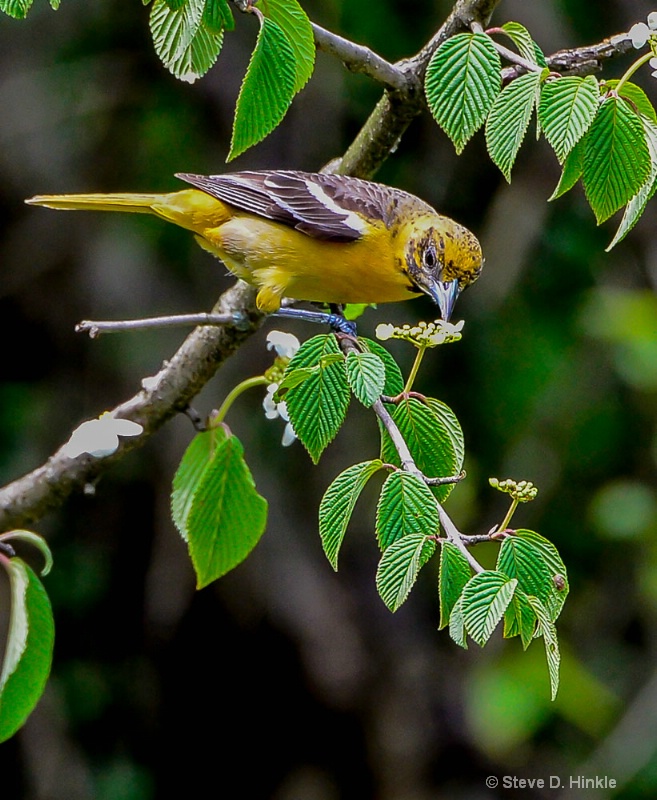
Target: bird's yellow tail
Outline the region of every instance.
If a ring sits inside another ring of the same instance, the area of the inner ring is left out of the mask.
[[[231,213],[221,201],[197,189],[187,189],[181,191],[164,194],[141,194],[135,193],[44,195],[36,196],[25,201],[32,205],[39,205],[58,210],[82,210],[115,211],[152,214],[199,234],[209,227],[215,227],[230,219]]]

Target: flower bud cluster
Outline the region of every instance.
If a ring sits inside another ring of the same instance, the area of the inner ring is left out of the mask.
[[[461,339],[464,322],[450,323],[439,319],[432,322],[419,322],[413,326],[406,324],[400,327],[389,324],[379,324],[376,329],[376,335],[379,340],[384,341],[391,339],[400,339],[408,341],[418,347],[434,347],[446,343],[454,342]]]
[[[535,499],[538,493],[538,488],[532,482],[523,480],[518,482],[508,479],[500,481],[496,478],[490,478],[489,483],[492,487],[509,494],[519,502],[529,502]]]

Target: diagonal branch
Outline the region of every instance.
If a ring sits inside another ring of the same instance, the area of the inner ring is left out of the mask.
[[[188,336],[175,354],[149,382],[146,387],[111,412],[121,418],[129,419],[142,425],[145,431],[139,436],[122,440],[119,450],[103,459],[85,454],[74,459],[69,458],[61,448],[40,467],[0,489],[0,531],[29,525],[60,505],[74,492],[90,484],[125,454],[140,446],[177,413],[185,410],[191,401],[217,371],[223,362],[262,324],[264,317],[254,309],[254,289],[239,281],[221,296],[213,310],[216,314],[231,314],[235,308],[244,310],[244,323],[198,327]]]

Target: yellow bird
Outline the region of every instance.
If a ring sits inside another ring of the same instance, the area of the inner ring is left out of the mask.
[[[164,194],[93,194],[36,196],[25,202],[57,209],[109,210],[153,214],[193,232],[201,246],[219,258],[234,275],[257,287],[257,307],[268,314],[278,311],[283,297],[333,304],[394,302],[427,294],[437,303],[442,317],[448,321],[459,293],[480,275],[483,257],[478,240],[470,231],[411,194],[384,185],[347,176],[270,169],[209,176],[181,173],[176,176],[195,188]]]

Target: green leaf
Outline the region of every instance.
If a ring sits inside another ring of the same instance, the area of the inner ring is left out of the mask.
[[[634,226],[643,213],[648,202],[652,197],[657,189],[657,125],[645,117],[641,117],[650,156],[650,171],[647,179],[637,194],[628,202],[619,227],[614,237],[606,249],[608,251],[624,238]]]
[[[275,129],[285,116],[294,95],[296,76],[294,54],[287,37],[279,25],[271,19],[263,17],[257,41],[240,90],[237,102],[229,155],[226,161],[231,161],[246,150],[259,142]]]
[[[455,465],[457,472],[462,469],[465,456],[465,447],[463,431],[457,418],[451,408],[441,401],[430,397],[426,397],[425,401],[435,418],[438,419],[443,429],[449,436],[453,448],[456,461]]]
[[[620,96],[626,98],[632,104],[639,115],[646,117],[655,124],[657,124],[657,114],[653,105],[644,90],[634,83],[627,81],[621,86]],[[619,82],[618,78],[605,81],[601,88],[605,90],[615,90]]]
[[[463,615],[461,598],[458,599],[452,610],[449,622],[449,634],[453,641],[464,649],[468,649],[467,636]]]
[[[425,91],[430,110],[436,121],[453,142],[457,153],[461,152],[471,137],[482,125],[501,87],[501,64],[499,56],[490,38],[482,33],[461,33],[447,39],[436,51],[428,64],[425,81]]]
[[[338,570],[338,554],[356,503],[365,485],[372,475],[382,467],[382,462],[378,459],[360,463],[348,468],[335,478],[325,493],[320,504],[319,513],[319,531],[324,551],[334,570]]]
[[[536,596],[544,602],[549,602],[549,599],[556,591],[551,572],[544,560],[542,551],[526,538],[510,536],[503,541],[497,560],[496,569],[502,572],[510,578],[517,578],[519,588],[527,594]]]
[[[536,597],[528,596],[528,601],[531,605],[536,615],[538,622],[538,629],[539,635],[543,635],[544,641],[549,675],[551,687],[551,700],[555,699],[558,691],[559,681],[560,655],[556,628],[542,602]]]
[[[16,19],[21,19],[25,18],[32,5],[33,0],[0,0],[0,10],[10,16]]]
[[[574,76],[565,76],[546,82],[542,89],[538,111],[539,120],[546,137],[561,164],[588,130],[594,119],[599,106],[599,89],[597,81],[593,76],[582,77]]]
[[[446,627],[450,622],[451,616],[464,587],[472,576],[472,571],[465,557],[453,543],[448,541],[442,541],[439,575],[440,621],[439,629]]]
[[[418,468],[428,477],[446,477],[455,475],[460,472],[462,464],[457,453],[450,424],[446,424],[443,416],[434,410],[437,406],[429,406],[414,398],[406,398],[391,409],[391,414],[407,444]],[[382,443],[381,458],[385,462],[401,466],[398,454],[387,432],[382,427]],[[451,492],[453,485],[431,486],[431,490],[442,503]]]
[[[183,8],[187,4],[189,0],[164,0],[169,8],[174,11],[177,11]]]
[[[350,395],[343,359],[338,362],[322,366],[323,357],[341,352],[334,335],[328,334],[314,337],[303,344],[292,359],[286,370],[286,375],[298,368],[319,367],[314,374],[299,385],[290,388],[285,397],[288,413],[296,435],[306,448],[314,463],[317,463],[326,446],[334,439],[346,416]]]
[[[16,529],[0,534],[0,542],[9,542],[17,540],[30,544],[40,551],[44,559],[44,565],[41,571],[41,576],[46,576],[51,570],[53,563],[52,552],[43,537],[30,531],[21,529]]]
[[[650,166],[650,157],[641,120],[626,100],[610,95],[602,103],[585,139],[584,165],[582,178],[586,196],[599,224],[607,219],[630,200],[639,190],[648,177]]]
[[[505,612],[504,619],[504,637],[509,638],[520,635],[523,648],[525,651],[535,636],[537,620],[536,614],[529,602],[527,594],[517,587],[512,599]]]
[[[421,533],[412,533],[394,542],[385,550],[379,563],[376,576],[376,585],[380,596],[389,609],[394,612],[403,604],[416,581],[420,570],[433,554],[436,546],[435,542]]]
[[[190,554],[197,576],[197,588],[203,588],[232,569],[244,560],[258,542],[264,532],[267,518],[267,501],[256,492],[253,478],[244,460],[242,445],[236,437],[227,435],[225,429],[219,428],[214,431],[217,441],[211,461],[206,467],[191,498],[185,521],[186,533]]]
[[[506,86],[496,98],[486,122],[485,134],[488,151],[494,163],[499,167],[506,179],[510,182],[511,171],[537,102],[541,76],[539,72],[529,72],[519,77]]]
[[[275,398],[282,398],[284,391],[299,385],[311,377],[318,372],[319,366],[314,367],[305,367],[293,370],[292,372],[286,372],[283,379],[279,384],[278,388],[275,394]]]
[[[8,634],[0,676],[0,742],[7,740],[21,727],[36,705],[43,692],[51,668],[54,639],[54,624],[50,602],[43,586],[31,568],[19,558],[7,558],[0,554],[0,563],[8,574],[10,585],[10,605]]]
[[[61,0],[49,0],[52,9],[54,10],[58,10]]]
[[[150,16],[150,28],[156,52],[167,69],[176,77],[183,81],[191,83],[206,73],[215,62],[222,46],[223,35],[209,32],[203,24],[205,0],[189,0],[177,10],[171,9],[165,0],[155,0],[152,6]]]
[[[550,618],[553,622],[557,619],[563,607],[569,591],[569,585],[566,567],[556,548],[550,541],[533,531],[522,529],[517,529],[514,534],[515,538],[529,542],[540,551],[556,589],[548,598],[546,603]],[[559,590],[558,585],[562,587]]]
[[[383,391],[385,383],[386,371],[384,363],[377,355],[368,352],[358,353],[349,351],[345,362],[347,377],[350,386],[355,396],[364,406],[369,407],[379,398]]]
[[[171,506],[172,518],[182,538],[187,542],[187,519],[196,493],[203,474],[211,462],[218,443],[224,441],[224,436],[215,429],[197,434],[191,442],[182,458],[173,480],[173,489],[171,499]]]
[[[511,600],[517,584],[517,579],[510,579],[505,575],[497,571],[486,570],[472,577],[463,590],[461,598],[462,611],[466,630],[479,646],[484,646],[502,617]]]
[[[277,24],[284,34],[292,49],[295,74],[293,90],[295,94],[303,88],[313,73],[316,50],[314,36],[310,20],[303,9],[296,0],[260,0],[259,7],[266,17]]]
[[[403,391],[404,387],[404,380],[400,369],[395,360],[388,350],[378,342],[364,337],[359,337],[357,342],[369,352],[378,356],[384,364],[385,368],[385,383],[383,389],[383,393],[391,397],[395,397]]]
[[[565,160],[559,182],[549,199],[551,201],[556,199],[564,194],[574,186],[582,175],[585,146],[585,136],[574,145],[574,146]]]
[[[502,25],[501,28],[508,37],[512,40],[521,56],[527,60],[543,67],[547,66],[544,54],[532,37],[526,27],[519,23],[511,21]]]
[[[219,35],[225,30],[233,30],[235,26],[234,18],[227,0],[206,0],[202,21],[204,26],[209,33]]]
[[[396,541],[405,537],[412,533],[419,533],[423,535],[436,535],[439,527],[439,518],[435,498],[423,480],[413,474],[399,470],[392,472],[384,482],[377,507],[376,524],[376,533],[380,548],[384,551]]]

